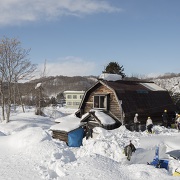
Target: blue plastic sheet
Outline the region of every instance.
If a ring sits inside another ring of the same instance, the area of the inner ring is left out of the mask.
[[[84,130],[81,126],[80,128],[74,130],[68,133],[68,146],[73,147],[80,147],[82,145],[82,141],[84,134]]]
[[[153,160],[150,164],[151,165],[152,165],[157,168],[166,168],[164,169],[168,170],[168,165],[169,161],[167,160],[159,159],[159,147],[156,147],[154,159]]]

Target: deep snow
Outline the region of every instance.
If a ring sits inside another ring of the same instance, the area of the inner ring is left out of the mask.
[[[34,114],[34,108],[30,109],[26,109],[26,113],[17,112],[12,114],[10,122],[6,124],[1,121],[0,128],[0,176],[2,180],[39,180],[43,179],[50,180],[70,179],[77,180],[99,180],[120,179],[124,180],[163,179],[180,179],[177,177],[172,176],[172,174],[176,168],[180,167],[179,161],[174,159],[165,153],[176,149],[180,149],[180,133],[175,129],[167,129],[163,127],[157,126],[154,127],[154,134],[149,134],[146,132],[130,132],[123,126],[117,129],[109,131],[101,128],[94,128],[93,137],[87,140],[83,138],[83,146],[76,148],[69,147],[63,142],[58,140],[52,139],[51,134],[50,127],[55,124],[55,119],[74,112],[63,108],[54,109],[50,108],[45,108],[46,117],[38,116]],[[160,150],[160,158],[167,159],[169,160],[169,170],[155,168],[152,166],[146,164],[153,160],[156,146],[159,146]],[[130,139],[138,150],[132,155],[131,161],[127,161],[123,151],[124,146],[128,144]],[[54,111],[57,113],[52,113]]]

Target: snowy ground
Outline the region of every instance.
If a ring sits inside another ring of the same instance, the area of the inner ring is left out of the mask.
[[[167,129],[163,127],[157,126],[154,127],[154,134],[148,134],[145,132],[130,132],[123,126],[115,130],[108,131],[100,128],[95,128],[93,134],[93,139],[83,140],[83,146],[76,148],[69,147],[63,142],[51,138],[51,131],[48,130],[54,123],[55,118],[62,117],[68,113],[73,113],[73,109],[72,112],[59,107],[54,114],[53,109],[46,109],[45,112],[47,117],[38,116],[34,115],[34,109],[30,109],[26,110],[26,113],[13,113],[11,117],[11,121],[7,124],[0,122],[0,176],[2,180],[39,180],[43,179],[50,180],[101,180],[118,179],[125,180],[162,179],[164,180],[179,179],[178,177],[172,176],[172,174],[176,168],[180,167],[180,162],[168,156],[166,152],[177,149],[180,149],[180,135],[176,129]],[[160,158],[169,160],[169,170],[156,168],[146,164],[153,160],[156,146],[159,146],[160,150]],[[131,161],[127,161],[123,153],[124,146],[128,144],[131,139],[137,150],[133,155]]]

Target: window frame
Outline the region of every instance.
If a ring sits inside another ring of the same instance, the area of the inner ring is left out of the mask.
[[[80,104],[80,102],[74,101],[73,104],[75,106],[79,106]]]
[[[70,101],[68,101],[67,104],[68,106],[72,106],[74,104]]]
[[[94,109],[98,109],[107,110],[108,108],[108,94],[95,94],[93,97],[93,107]],[[96,98],[97,99],[98,96],[98,106],[99,107],[95,106],[96,101],[97,102]],[[103,102],[102,101],[102,97],[104,97]],[[105,106],[102,106],[103,105]]]
[[[72,95],[70,94],[68,94],[67,97],[67,99],[72,99]]]

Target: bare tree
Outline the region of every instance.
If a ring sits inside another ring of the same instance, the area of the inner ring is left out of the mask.
[[[40,73],[40,78],[42,78],[42,79],[46,77],[47,77],[47,65],[46,67],[47,62],[46,64],[47,61],[45,59],[42,71]]]
[[[5,105],[5,98],[3,88],[2,78],[0,81],[0,94],[1,96],[0,95],[1,99],[2,115],[2,120],[5,120],[5,109],[4,111]]]
[[[35,88],[36,90],[37,95],[36,98],[37,102],[36,103],[36,109],[35,114],[38,115],[43,115],[43,111],[42,108],[44,101],[45,98],[43,93],[44,89],[42,86],[42,82],[39,83],[37,84]],[[40,77],[41,81],[43,81],[44,77],[45,79],[47,75],[46,60],[45,59],[44,65],[42,71],[41,73],[40,71]]]
[[[4,38],[0,40],[0,75],[2,83],[2,84],[6,84],[7,88],[7,92],[5,95],[3,90],[2,92],[3,87],[1,85],[1,92],[7,101],[4,103],[4,99],[2,105],[3,106],[6,102],[6,113],[7,117],[6,118],[6,122],[9,122],[10,115],[10,111],[12,99],[13,90],[12,89],[14,84],[15,84],[20,80],[24,80],[28,78],[32,77],[32,73],[36,70],[36,65],[31,63],[27,57],[29,56],[30,49],[26,50],[21,47],[21,42],[16,39],[17,38],[10,39],[6,37],[4,37]]]

